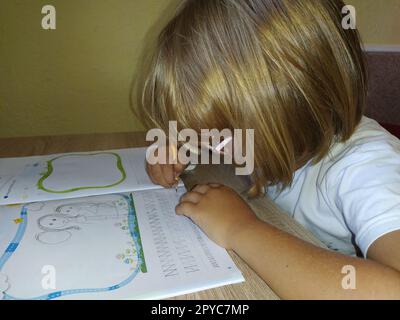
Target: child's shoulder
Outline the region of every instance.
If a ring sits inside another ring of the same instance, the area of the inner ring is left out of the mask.
[[[388,132],[378,123],[374,120],[363,117],[359,125],[354,133],[349,140],[343,143],[337,143],[333,145],[328,155],[322,161],[321,166],[324,167],[324,178],[330,181],[330,184],[336,184],[344,179],[349,182],[352,181],[356,184],[368,184],[387,179],[391,180],[397,178],[400,183],[400,140]]]
[[[355,161],[368,160],[373,161],[390,160],[386,157],[391,156],[394,158],[400,157],[400,140],[391,134],[386,130],[376,121],[367,117],[363,117],[356,130],[349,140],[343,143],[337,143],[333,145],[326,159],[331,162],[341,162],[350,164]]]
[[[361,144],[379,142],[384,146],[387,142],[391,145],[395,145],[397,148],[400,144],[400,140],[396,137],[391,134],[385,129],[376,121],[365,116],[362,119],[355,132],[349,140],[349,142],[356,142]]]

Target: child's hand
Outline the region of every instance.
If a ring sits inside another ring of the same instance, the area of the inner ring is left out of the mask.
[[[251,209],[234,190],[227,187],[216,184],[209,184],[207,185],[197,185],[192,191],[185,194],[176,208],[176,213],[180,215],[184,215],[188,217],[202,229],[206,233],[209,238],[221,246],[227,249],[234,249],[234,240],[237,234],[242,230],[259,221]]]
[[[186,166],[179,163],[179,160],[177,164],[158,164],[152,165],[146,162],[146,170],[151,180],[155,184],[157,184],[167,188],[171,188],[177,185],[179,180],[179,177],[184,170],[185,170]],[[164,146],[167,158],[169,160],[169,152],[171,151],[169,146]],[[155,152],[156,156],[161,150],[157,149]]]

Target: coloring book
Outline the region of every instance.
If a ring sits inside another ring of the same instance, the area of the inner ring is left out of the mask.
[[[175,207],[185,190],[182,185],[177,190],[166,190],[152,184],[144,171],[145,149],[124,149],[118,150],[8,159],[0,159],[0,194],[3,204],[0,208],[0,299],[159,299],[244,281],[243,277],[225,250],[209,240],[205,234],[187,218],[175,215]]]
[[[131,191],[160,188],[150,182],[144,168],[146,148],[134,148],[126,149],[94,152],[70,153],[41,156],[14,158],[6,158],[0,159],[0,205],[62,199],[93,195]]]

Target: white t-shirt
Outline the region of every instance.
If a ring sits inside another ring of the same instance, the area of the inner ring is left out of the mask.
[[[400,230],[400,140],[391,135],[374,120],[364,117],[356,131],[346,143],[335,143],[327,156],[314,166],[310,163],[296,171],[292,185],[279,193],[276,186],[266,188],[267,194],[285,211],[297,221],[313,233],[331,249],[345,254],[356,255],[358,247],[365,257],[371,244],[382,236],[396,230]]]

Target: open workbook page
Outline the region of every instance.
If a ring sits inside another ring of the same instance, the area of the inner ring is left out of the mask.
[[[146,152],[145,148],[126,149],[92,152],[70,153],[18,158],[6,158],[0,159],[0,205],[71,198],[93,195],[114,193],[159,188],[150,181],[144,169]]]
[[[225,250],[208,239],[205,234],[187,218],[175,214],[174,209],[185,188],[179,188],[177,194],[175,190],[160,189],[40,202],[23,205],[0,206],[0,282],[0,288],[7,288],[2,294],[4,299],[137,299],[164,298],[243,281],[243,277]]]

